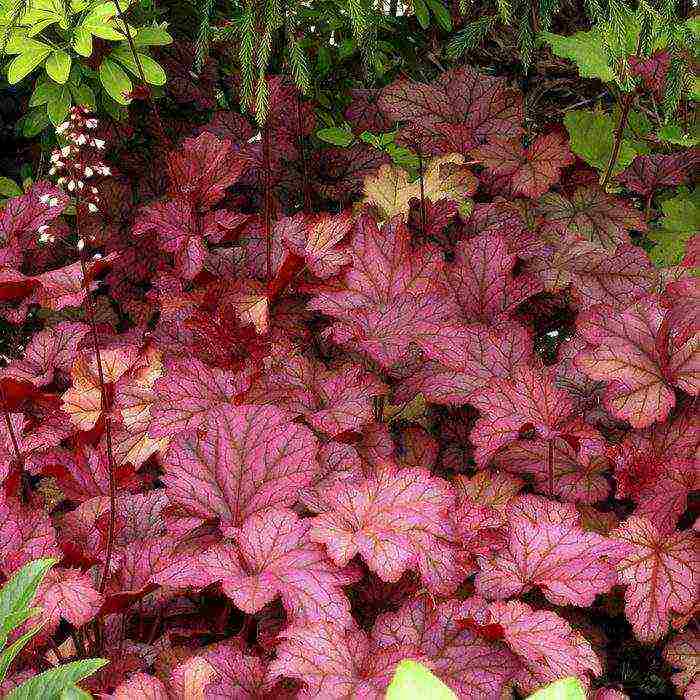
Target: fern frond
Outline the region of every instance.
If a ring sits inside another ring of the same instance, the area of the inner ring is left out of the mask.
[[[244,109],[251,110],[253,105],[254,65],[255,21],[253,0],[247,0],[246,7],[242,19],[240,29],[241,37],[240,35],[239,57],[241,73],[241,103]]]
[[[669,47],[671,57],[669,67],[666,78],[666,82],[662,105],[664,118],[667,122],[673,119],[681,102],[687,95],[689,84],[689,73],[688,68],[681,54],[675,40]]]
[[[524,72],[528,73],[531,66],[535,50],[535,37],[530,17],[530,13],[523,10],[520,14],[520,19],[518,25],[518,32],[520,56],[523,64]]]
[[[211,37],[210,27],[215,4],[215,0],[204,0],[198,8],[200,21],[198,32],[195,44],[195,56],[193,69],[196,74],[201,73],[202,68],[208,55]]]
[[[288,28],[287,35],[287,39],[289,58],[289,62],[294,82],[301,93],[307,93],[310,87],[310,71],[307,56],[301,44],[292,30]]]
[[[512,4],[511,0],[496,0],[496,4],[498,13],[502,20],[504,24],[510,24],[512,17]]]
[[[550,31],[554,17],[560,8],[561,2],[560,0],[540,0],[539,5],[539,23],[541,31]]]
[[[488,32],[493,26],[497,18],[496,14],[480,18],[468,24],[453,35],[448,44],[446,50],[447,54],[450,58],[455,59],[462,55],[466,51],[476,48],[483,40]]]

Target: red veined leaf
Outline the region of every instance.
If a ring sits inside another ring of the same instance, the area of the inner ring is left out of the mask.
[[[396,646],[415,647],[428,662],[432,671],[456,693],[459,698],[471,699],[499,697],[518,672],[519,664],[513,653],[503,644],[490,642],[462,626],[460,620],[471,616],[474,598],[463,601],[452,600],[435,605],[424,596],[405,603],[397,612],[384,614],[377,619],[372,634],[373,640],[381,647],[388,649]]]
[[[521,123],[523,106],[522,95],[518,92],[508,89],[504,80],[484,75],[467,68],[457,68],[443,74],[433,83],[424,84],[402,80],[383,89],[379,103],[383,112],[393,120],[406,123],[399,131],[398,142],[425,155],[437,155],[451,153],[466,153],[472,148],[490,137],[510,137],[522,133]]]
[[[575,358],[575,364],[590,377],[607,382],[604,400],[606,406],[615,416],[627,420],[636,428],[643,428],[666,418],[675,404],[674,385],[694,396],[700,391],[700,353],[697,335],[688,339],[681,338],[678,346],[671,330],[665,326],[664,311],[656,297],[647,297],[619,313],[605,307],[595,307],[578,318],[578,329],[589,344],[589,348],[581,351]]]
[[[637,156],[629,167],[617,176],[624,186],[633,191],[647,196],[661,189],[682,184],[688,181],[689,176],[700,163],[700,152],[697,148],[668,155],[656,154]]]
[[[621,584],[626,584],[625,597],[625,613],[638,639],[645,643],[655,642],[665,635],[671,621],[671,613],[682,614],[690,612],[697,601],[697,592],[700,585],[700,561],[696,535],[690,531],[662,534],[655,525],[645,517],[632,516],[610,535],[619,544],[619,555],[617,567]]]
[[[346,565],[358,552],[372,571],[387,582],[397,582],[407,568],[418,569],[427,587],[437,592],[448,593],[454,591],[462,577],[456,561],[456,553],[450,542],[453,537],[447,514],[454,505],[454,496],[446,482],[432,477],[423,469],[409,469],[397,470],[390,463],[377,470],[377,474],[358,485],[342,481],[322,496],[320,504],[325,511],[313,520],[312,539],[325,545],[331,558],[339,565]]]
[[[469,153],[472,158],[483,163],[491,174],[508,180],[510,188],[514,194],[534,198],[538,198],[559,180],[562,170],[574,162],[574,157],[569,149],[566,138],[560,132],[537,137],[527,148],[523,148],[520,138],[509,139],[492,138],[489,142],[474,149]]]
[[[696,630],[689,629],[674,637],[666,644],[663,654],[665,659],[671,666],[680,670],[674,673],[671,678],[678,692],[683,694],[687,698],[691,698],[700,692],[700,636]]]
[[[580,526],[577,512],[572,504],[562,505],[538,496],[522,496],[511,504],[508,511],[510,529],[507,548],[489,556],[476,555],[480,570],[474,583],[478,593],[488,598],[502,600],[524,593],[534,586],[538,586],[550,601],[558,605],[591,605],[596,595],[610,590],[617,580],[614,567],[606,561],[606,552],[609,546],[604,538],[596,533],[584,531]]]
[[[636,210],[624,200],[606,193],[599,187],[578,187],[570,198],[556,193],[550,193],[543,196],[540,203],[540,211],[544,216],[546,228],[556,232],[569,232],[611,252],[618,246],[630,242],[627,233],[632,230],[644,232],[647,228],[643,213]]]
[[[225,524],[240,525],[248,517],[268,508],[293,505],[298,498],[300,491],[310,483],[317,470],[315,458],[317,446],[313,434],[305,427],[292,423],[284,412],[272,406],[222,406],[215,411],[211,411],[201,425],[203,435],[179,434],[171,443],[165,458],[165,474],[163,478],[170,500],[194,516],[206,520],[218,518]]]

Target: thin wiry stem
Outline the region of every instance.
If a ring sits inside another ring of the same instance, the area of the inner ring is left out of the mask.
[[[270,136],[268,126],[263,126],[263,157],[264,179],[264,229],[266,244],[266,281],[269,282],[272,278],[272,223],[270,173]]]
[[[419,161],[419,170],[420,192],[420,207],[421,229],[421,234],[424,239],[426,235],[426,219],[425,202],[424,179],[424,170],[422,153],[418,155]]]
[[[7,405],[7,398],[4,388],[0,383],[0,401],[7,431],[9,435],[13,450],[16,464],[19,471],[20,481],[20,493],[23,500],[27,500],[24,487],[24,459],[21,452],[18,441]]]
[[[106,441],[108,465],[110,511],[108,527],[107,546],[104,565],[98,587],[100,593],[104,592],[109,574],[113,549],[116,520],[116,490],[115,477],[116,469],[113,450],[111,424],[108,397],[102,361],[93,299],[91,293],[84,247],[80,250],[80,262],[86,294],[85,312],[90,327],[97,368],[100,387],[100,396],[101,410],[104,420],[104,429]],[[79,240],[83,240],[80,231],[80,213],[81,207],[79,203],[76,207],[76,225]]]

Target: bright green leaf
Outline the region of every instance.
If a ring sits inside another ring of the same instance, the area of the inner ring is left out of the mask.
[[[331,127],[318,130],[317,133],[318,138],[328,143],[342,147],[346,147],[350,145],[354,139],[353,134],[347,130],[337,127]]]
[[[55,127],[65,121],[72,104],[70,90],[66,87],[63,86],[57,98],[51,101],[47,105],[47,114],[51,122]]]
[[[70,55],[66,52],[62,50],[54,50],[48,58],[45,65],[45,69],[49,77],[59,84],[63,84],[67,81],[70,71],[72,61]]]
[[[142,53],[137,53],[137,55],[147,83],[152,85],[159,86],[164,85],[167,79],[164,69],[152,58]],[[136,77],[140,78],[140,73],[137,64],[129,47],[125,45],[120,45],[111,52],[110,57],[117,61]]]
[[[8,198],[22,195],[23,194],[22,190],[14,181],[9,178],[0,175],[0,196]]]
[[[608,58],[598,31],[594,30],[587,32],[578,32],[569,36],[564,36],[542,31],[539,36],[551,47],[554,54],[562,58],[567,58],[577,65],[581,77],[588,78],[596,78],[606,82],[616,82],[615,74],[608,62]]]
[[[586,700],[586,694],[584,686],[578,678],[574,677],[567,677],[550,684],[528,697],[527,700]]]
[[[700,188],[696,188],[691,194],[682,189],[678,194],[662,203],[663,216],[658,227],[648,233],[648,238],[657,244],[650,250],[650,258],[657,267],[671,267],[679,264],[685,255],[688,241],[700,231]]]
[[[63,691],[60,695],[59,700],[92,700],[92,696],[88,693],[84,691],[76,686],[71,687],[73,688],[68,688]]]
[[[152,27],[144,27],[139,29],[134,39],[135,45],[139,47],[144,46],[159,46],[171,44],[173,40],[171,35],[166,30],[164,26],[154,26]]]
[[[455,693],[423,665],[407,658],[398,664],[393,678],[387,690],[385,700],[457,700]]]
[[[424,1],[425,0],[413,0],[413,8],[417,19],[420,25],[423,29],[427,29],[430,24],[430,19],[428,9]]]
[[[107,57],[102,62],[99,68],[98,72],[101,83],[108,94],[114,101],[122,105],[130,104],[130,99],[125,97],[125,94],[130,93],[133,88],[132,83],[128,76],[119,64]]]
[[[603,113],[584,110],[568,111],[564,118],[564,123],[569,133],[571,150],[592,166],[601,171],[605,171],[612,155],[614,139],[615,123],[611,116]],[[632,142],[623,138],[612,173],[617,174],[629,166],[638,153]]]
[[[9,84],[16,84],[43,63],[46,58],[51,52],[51,47],[40,42],[32,42],[27,49],[15,57],[8,67],[8,72],[7,76]]]
[[[8,669],[14,660],[32,638],[41,629],[42,624],[33,627],[23,634],[10,645],[5,648],[0,655],[0,682],[4,679]]]
[[[657,135],[663,141],[677,145],[689,147],[700,145],[700,133],[697,128],[690,129],[686,129],[676,124],[669,124],[660,129]]]
[[[47,103],[57,98],[61,90],[60,86],[52,81],[44,81],[42,82],[38,82],[30,99],[29,103],[29,107],[36,107]]]
[[[75,31],[73,37],[73,48],[80,56],[89,57],[92,53],[92,35],[88,30],[83,27],[78,27]]]
[[[51,669],[31,678],[20,686],[14,689],[6,696],[4,700],[36,700],[40,698],[44,700],[59,700],[63,691],[73,686],[81,680],[91,675],[108,663],[106,659],[88,659],[73,662]]]
[[[26,618],[25,610],[27,611],[39,585],[48,571],[56,562],[54,558],[37,559],[25,565],[10,578],[0,590],[0,646],[4,645],[8,634],[13,630],[17,619],[22,617]]]

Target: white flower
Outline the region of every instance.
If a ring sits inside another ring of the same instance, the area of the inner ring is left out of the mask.
[[[85,124],[88,129],[96,129],[98,124],[97,119],[92,118],[86,120]]]
[[[78,145],[85,145],[87,142],[87,137],[83,134],[78,134],[75,139],[75,143]]]
[[[56,197],[50,197],[48,201],[49,206],[52,207],[58,206],[59,202],[58,198]]]
[[[60,152],[62,156],[66,157],[70,154],[71,150],[71,147],[67,145],[61,148]]]
[[[41,243],[47,243],[49,242],[51,238],[50,234],[44,233],[43,233],[39,236],[38,241]]]
[[[64,177],[60,177],[57,179],[57,183],[60,187],[62,185],[66,182],[66,178]]]
[[[78,189],[83,189],[84,187],[84,183],[82,180],[78,180],[80,181],[77,181],[77,185]]]
[[[75,190],[75,188],[76,184],[74,180],[70,180],[67,185],[67,189],[71,192]]]
[[[54,150],[51,155],[49,160],[53,163],[59,163],[60,161],[61,156],[61,152],[58,150]]]
[[[57,171],[56,167],[54,167],[52,166],[49,170],[49,175],[53,176],[54,175],[55,175]]]
[[[93,139],[93,143],[96,149],[103,149],[105,146],[105,141],[101,139]]]
[[[37,232],[40,234],[44,234],[49,228],[49,226],[45,224],[38,227]]]
[[[61,134],[70,127],[70,123],[66,121],[60,124],[56,127],[56,132],[60,134]]]
[[[50,194],[44,194],[39,197],[39,199],[40,203],[45,204],[49,204],[51,207],[51,198]]]
[[[91,202],[91,203],[88,204],[88,210],[93,213],[99,211],[97,205]]]
[[[112,174],[112,173],[111,169],[107,166],[105,165],[101,165],[96,168],[98,173],[104,176],[107,176]]]
[[[92,168],[88,166],[85,166],[84,170],[84,174],[86,178],[89,178],[93,176],[94,172]]]
[[[85,242],[83,238],[79,239],[77,245],[77,249],[78,251],[82,251],[83,250],[85,246]]]
[[[98,193],[98,189],[97,188],[93,186],[91,189],[92,194],[96,194]]]

